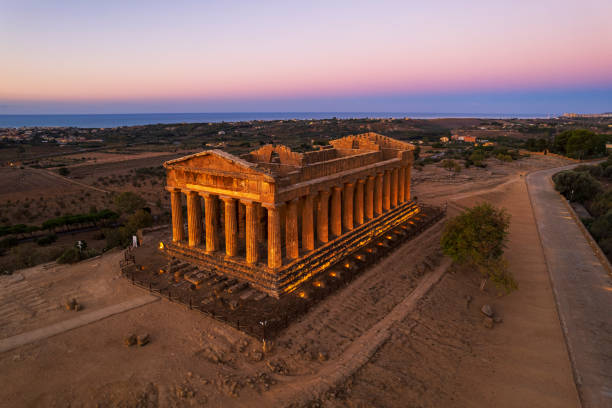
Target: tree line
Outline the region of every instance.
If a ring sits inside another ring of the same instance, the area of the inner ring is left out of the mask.
[[[525,149],[532,151],[548,151],[576,159],[584,159],[604,156],[606,153],[606,143],[612,141],[612,135],[599,135],[592,131],[585,129],[573,129],[562,132],[555,136],[553,140],[545,139],[530,139],[525,142]]]

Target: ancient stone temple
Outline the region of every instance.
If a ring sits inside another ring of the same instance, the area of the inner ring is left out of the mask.
[[[333,140],[325,147],[317,151],[298,153],[284,146],[267,145],[240,157],[218,150],[209,150],[164,163],[167,170],[167,189],[171,195],[172,217],[172,240],[163,246],[167,254],[204,268],[247,282],[255,288],[276,297],[292,291],[300,284],[333,265],[393,228],[407,221],[420,210],[410,199],[410,184],[414,145],[373,133],[366,133]],[[186,224],[183,209],[184,199],[187,207]]]

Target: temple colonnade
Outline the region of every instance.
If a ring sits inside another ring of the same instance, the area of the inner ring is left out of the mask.
[[[267,266],[273,269],[281,267],[284,259],[291,261],[338,237],[354,228],[379,216],[410,200],[410,165],[377,170],[375,173],[353,179],[314,191],[316,184],[311,193],[285,202],[272,204],[208,193],[174,188],[170,190],[171,199],[173,242],[186,244],[190,247],[204,248],[208,254],[219,253],[223,245],[226,257],[243,259],[250,264],[261,262],[260,245],[267,244]],[[186,198],[187,214],[187,232],[182,208],[183,194]]]

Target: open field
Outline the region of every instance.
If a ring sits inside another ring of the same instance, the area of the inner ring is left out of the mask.
[[[440,258],[438,243],[442,225],[438,224],[364,273],[343,290],[324,300],[277,339],[271,352],[262,356],[260,342],[217,322],[166,301],[151,303],[0,354],[0,378],[5,386],[0,391],[0,397],[9,406],[57,405],[228,406],[317,406],[343,407],[382,406],[549,406],[570,407],[579,405],[570,367],[524,183],[523,171],[558,164],[539,157],[525,159],[518,168],[492,165],[460,183],[448,178],[445,170],[427,165],[413,191],[423,201],[437,203],[455,199],[460,207],[483,199],[508,208],[513,217],[507,257],[521,289],[501,298],[493,287],[478,291],[479,278],[467,271],[444,271],[448,263]],[[74,318],[76,313],[59,309],[63,298],[76,297],[84,306],[83,315],[141,297],[147,293],[118,278],[119,252],[67,267],[37,267],[10,277],[0,277],[5,292],[0,308],[13,311],[0,337],[4,338]],[[480,305],[489,303],[504,320],[492,330],[483,328]],[[141,348],[126,348],[122,339],[130,333],[151,334],[151,344]],[[442,281],[425,295],[418,291],[438,268]],[[381,331],[371,331],[394,310],[405,314]],[[400,307],[411,293],[420,293],[413,306]],[[18,292],[28,294],[21,303],[16,300]]]

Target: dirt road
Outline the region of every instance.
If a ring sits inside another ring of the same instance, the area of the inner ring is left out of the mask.
[[[560,316],[573,365],[574,374],[583,407],[612,407],[612,280],[606,269],[586,240],[567,206],[551,184],[550,177],[560,169],[551,169],[533,173],[528,176],[527,180],[539,230]]]

